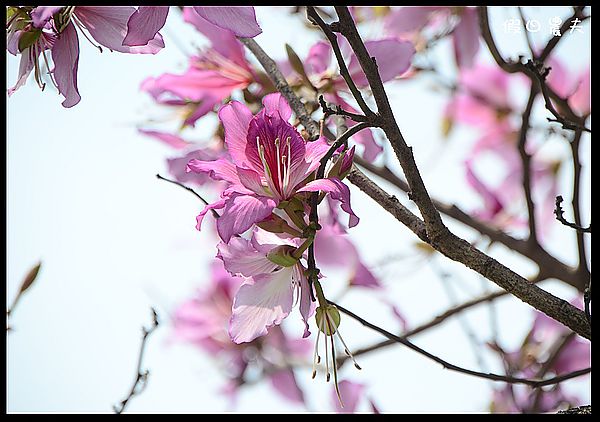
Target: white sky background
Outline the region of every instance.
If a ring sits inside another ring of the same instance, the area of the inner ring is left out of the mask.
[[[177,45],[192,53],[189,41],[204,45],[203,37],[172,11],[162,32],[167,47],[155,56],[100,53],[80,36],[79,86],[82,102],[69,110],[61,107],[62,98],[49,86],[41,93],[32,79],[8,100],[7,161],[7,305],[12,301],[25,274],[40,259],[44,262],[36,285],[23,297],[10,322],[15,331],[7,335],[7,399],[9,411],[67,411],[110,412],[113,404],[125,397],[133,381],[142,327],[150,323],[150,305],[158,308],[163,324],[149,340],[144,364],[151,372],[147,389],[132,401],[127,410],[141,412],[219,412],[228,410],[227,399],[217,394],[224,381],[213,359],[189,345],[167,343],[170,333],[168,314],[207,280],[206,265],[216,253],[214,237],[195,231],[195,217],[203,205],[189,193],[155,178],[157,172],[167,176],[165,159],[177,152],[137,133],[135,126],[162,112],[138,86],[145,77],[184,70],[188,58]],[[451,372],[400,345],[360,357],[361,372],[345,364],[340,377],[368,384],[367,393],[383,412],[487,412],[493,382]],[[362,222],[349,231],[367,263],[373,266],[388,288],[387,297],[397,305],[413,327],[445,310],[450,302],[437,275],[426,265],[415,264],[414,235],[350,184],[354,209]],[[448,140],[441,139],[441,115],[447,96],[432,91],[430,79],[387,84],[399,126],[412,149],[432,196],[470,210],[479,205],[477,197],[464,187],[462,160],[476,133],[465,129],[456,129]],[[301,15],[291,16],[272,7],[257,7],[257,15],[264,32],[255,39],[273,58],[284,58],[286,41],[303,57],[320,33],[304,30]],[[478,362],[457,318],[413,338],[417,345],[455,364],[478,370]],[[514,349],[531,325],[533,309],[516,299],[504,298],[496,301],[502,345]],[[241,391],[235,410],[250,412],[294,412],[304,410],[275,394],[267,382]],[[339,302],[371,322],[397,332],[398,324],[386,307],[380,307],[371,292],[358,289]],[[436,264],[454,275],[449,281],[459,299],[467,299],[497,286],[459,265],[437,256]],[[590,22],[582,26],[584,33],[570,36],[555,50],[569,69],[578,73],[590,59]],[[490,23],[505,58],[527,52],[523,35],[505,34],[501,22],[518,14],[515,8],[493,8]],[[310,410],[331,411],[331,386],[320,376],[311,381],[310,368],[296,373],[308,396]],[[375,333],[344,316],[341,329],[352,350],[383,339]],[[556,223],[549,249],[571,264],[576,258],[572,231]],[[484,305],[464,314],[482,342],[489,338],[489,311]],[[498,245],[489,252],[524,276],[533,275],[534,267]],[[525,14],[546,23],[551,16],[568,17],[570,8],[525,7]],[[589,210],[589,136],[585,135],[582,149],[584,210]],[[453,79],[455,71],[449,41],[445,41],[436,49],[443,72]],[[589,403],[589,377],[564,383]],[[326,290],[335,293],[343,283],[344,272],[328,273]],[[558,283],[546,282],[546,288],[569,301],[575,291]],[[17,77],[18,59],[7,55],[7,86],[12,86]],[[570,202],[570,169],[564,166],[559,192]],[[493,354],[483,354],[488,371],[502,371]],[[183,134],[201,140],[209,122]],[[386,267],[374,267],[392,255],[410,256]],[[569,156],[564,142],[554,141],[553,154]],[[453,230],[473,241],[473,233],[447,220]],[[295,310],[287,324],[290,331],[301,327]],[[540,33],[533,39],[543,46],[548,35]],[[492,61],[483,45],[479,60]],[[538,122],[546,117],[542,104],[538,104]],[[358,410],[369,410],[365,399]],[[395,162],[388,150],[387,163]],[[397,194],[408,205],[405,195]]]

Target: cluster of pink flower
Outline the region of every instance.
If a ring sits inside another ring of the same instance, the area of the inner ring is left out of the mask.
[[[217,310],[213,303],[214,291],[184,304],[175,317],[176,329],[185,338],[202,338],[200,345],[208,351],[220,350],[238,364],[233,372],[228,391],[232,392],[241,384],[246,366],[247,349],[258,350],[264,372],[283,395],[297,401],[303,397],[291,369],[274,370],[273,357],[268,352],[274,348],[289,359],[289,350],[301,351],[295,345],[306,344],[306,340],[287,339],[279,325],[292,311],[295,297],[305,326],[303,337],[310,336],[309,319],[314,316],[319,330],[318,337],[325,335],[326,360],[325,365],[328,380],[331,370],[337,379],[332,337],[341,338],[338,328],[340,317],[336,309],[320,301],[317,308],[315,297],[323,296],[307,279],[306,250],[312,243],[318,265],[350,269],[349,286],[382,288],[375,276],[361,260],[357,249],[346,235],[344,225],[338,221],[337,202],[349,217],[347,227],[352,227],[360,221],[350,206],[350,191],[342,181],[351,168],[355,147],[337,149],[323,178],[314,179],[322,158],[331,148],[324,137],[308,142],[291,122],[292,110],[280,94],[273,92],[257,70],[246,60],[242,44],[230,30],[216,26],[185,6],[182,17],[209,40],[210,46],[191,58],[189,68],[182,75],[168,74],[147,78],[141,86],[158,104],[183,111],[182,127],[195,125],[199,118],[217,111],[222,130],[217,130],[216,143],[210,147],[202,147],[171,133],[153,130],[140,130],[181,151],[183,155],[169,160],[169,169],[178,181],[212,187],[220,193],[219,199],[207,205],[197,217],[197,230],[201,228],[205,215],[210,212],[217,216],[214,223],[220,240],[217,257],[223,262],[213,270],[214,289],[227,293],[229,302],[218,300],[222,306]],[[354,110],[338,93],[345,86],[342,78],[331,66],[331,50],[327,43],[320,42],[312,47],[306,61],[309,78],[332,100]],[[407,71],[414,51],[411,43],[392,39],[370,41],[367,46],[380,61],[387,81]],[[372,161],[382,150],[369,132],[358,134],[350,140],[364,147],[364,157]],[[317,232],[308,219],[310,208],[308,200],[312,192],[321,192],[320,201],[325,200],[327,211],[320,209],[320,228]],[[350,70],[361,87],[367,85],[355,57],[350,59]],[[348,381],[336,382],[337,394],[363,387]],[[282,62],[282,68],[292,85],[298,76],[287,62]],[[224,101],[240,91],[247,97],[261,102]],[[205,318],[219,322],[220,329],[206,328]],[[345,403],[345,412],[353,408],[354,394],[348,393],[350,397]],[[315,369],[320,361],[317,341],[313,358]],[[389,61],[391,52],[402,60]],[[350,56],[349,46],[344,44],[344,51]],[[223,276],[223,267],[232,277]],[[253,115],[251,108],[262,107]],[[278,361],[279,369],[286,362]]]

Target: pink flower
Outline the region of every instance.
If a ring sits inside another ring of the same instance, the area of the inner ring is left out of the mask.
[[[589,63],[577,77],[573,77],[567,70],[561,62],[553,57],[548,60],[548,65],[551,69],[546,79],[547,83],[559,96],[568,100],[568,104],[572,108],[574,112],[581,116],[588,116],[591,112],[591,89],[590,85],[591,81],[590,68]]]
[[[213,24],[196,13],[192,7],[186,7],[183,12],[184,20],[194,25],[198,31],[205,35],[211,41],[211,46],[199,55],[190,58],[190,66],[184,74],[178,75],[168,73],[155,78],[147,78],[142,84],[141,89],[150,93],[157,102],[168,105],[190,107],[183,125],[194,125],[195,121],[212,110],[234,91],[244,89],[255,80],[251,69],[245,58],[243,46],[232,32]]]
[[[244,375],[249,366],[254,365],[254,360],[248,358],[248,351],[259,352],[261,365],[276,391],[289,400],[302,403],[304,399],[304,395],[297,383],[292,369],[278,369],[286,362],[281,362],[281,358],[288,359],[301,359],[310,351],[310,345],[307,340],[291,339],[278,327],[273,328],[268,337],[257,339],[250,343],[238,344],[232,342],[228,334],[227,327],[230,319],[233,299],[242,282],[241,277],[233,277],[223,268],[223,263],[217,260],[211,267],[210,285],[199,291],[195,297],[181,304],[173,314],[173,337],[177,340],[194,344],[211,355],[225,359],[229,366],[227,372],[230,378],[223,391],[233,399],[239,386],[243,384]]]
[[[205,20],[218,27],[228,31],[235,36],[251,38],[261,33],[262,30],[257,23],[254,8],[250,6],[226,7],[196,6],[192,7],[185,7],[197,16]],[[165,25],[169,10],[169,6],[140,6],[130,17],[127,23],[127,35],[123,41],[123,45],[134,46],[146,45],[158,32]]]
[[[161,35],[157,34],[145,46],[133,47],[122,45],[127,31],[127,21],[135,11],[134,7],[118,6],[104,6],[100,7],[84,6],[69,6],[65,7],[37,7],[31,10],[31,25],[27,30],[14,32],[11,36],[16,36],[19,44],[24,34],[30,31],[39,39],[21,51],[22,56],[17,84],[9,91],[9,95],[23,85],[31,70],[36,69],[36,80],[39,80],[39,55],[43,55],[46,62],[45,50],[50,49],[54,67],[51,72],[51,79],[65,99],[62,104],[66,109],[75,105],[81,100],[77,85],[77,77],[79,54],[79,43],[76,26],[94,46],[101,48],[92,42],[86,32],[97,42],[113,51],[134,54],[154,54],[164,47]],[[14,41],[11,40],[9,50],[14,54]],[[10,23],[17,23],[21,21],[17,18]],[[49,36],[49,31],[54,33],[53,37]],[[17,12],[17,16],[23,12]]]
[[[225,268],[233,275],[240,275],[247,278],[237,292],[234,299],[229,329],[230,338],[236,343],[248,342],[267,334],[269,328],[279,324],[291,313],[295,295],[299,303],[299,309],[305,324],[304,337],[309,337],[308,320],[314,312],[315,306],[311,300],[308,281],[304,274],[305,268],[297,259],[288,266],[280,265],[270,258],[272,253],[289,253],[299,244],[294,240],[281,238],[272,233],[256,228],[250,241],[240,237],[231,238],[228,243],[221,242],[218,246],[219,251],[217,257],[223,260]]]
[[[221,238],[226,242],[233,236],[244,232],[254,224],[266,219],[281,202],[290,200],[298,194],[321,191],[328,193],[332,198],[341,201],[342,209],[350,215],[350,227],[356,225],[359,220],[350,207],[350,190],[338,178],[334,177],[310,181],[320,164],[320,160],[330,148],[324,138],[311,142],[306,142],[292,125],[288,123],[292,113],[290,107],[279,93],[267,95],[263,99],[264,109],[255,116],[241,102],[233,101],[219,109],[219,117],[225,129],[225,142],[232,160],[221,159],[213,161],[191,160],[188,166],[191,171],[209,174],[213,179],[226,181],[230,186],[223,192],[220,200],[206,207],[197,217],[197,228],[200,229],[202,219],[209,209],[225,209],[217,222],[217,230]]]
[[[324,93],[324,98],[330,103],[341,106],[344,110],[355,113],[360,113],[342,97],[339,93],[348,93],[349,89],[337,68],[337,61],[333,59],[333,52],[329,42],[320,41],[312,46],[305,61],[305,70],[311,82],[319,91]],[[387,38],[385,39],[366,41],[365,45],[371,56],[375,57],[382,81],[387,82],[403,74],[409,69],[415,50],[413,45],[408,41]],[[348,65],[348,71],[358,88],[368,88],[368,82],[364,73],[361,68],[357,58],[344,37],[338,37],[338,42]],[[364,151],[363,155],[366,160],[373,161],[384,149],[376,142],[370,129],[361,131],[352,137],[354,141],[364,146]],[[291,77],[291,67],[289,71]]]
[[[452,7],[408,6],[394,10],[385,16],[385,29],[387,33],[402,37],[417,33],[427,26],[436,26],[443,22],[445,25],[452,15],[458,17],[458,22],[451,31],[456,63],[460,67],[471,67],[481,44],[479,40],[480,35],[477,11],[476,7]]]

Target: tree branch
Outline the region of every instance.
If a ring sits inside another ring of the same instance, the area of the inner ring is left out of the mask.
[[[538,380],[506,376],[490,373],[485,373],[464,368],[450,363],[415,345],[409,341],[401,337],[395,335],[369,322],[341,306],[330,301],[328,302],[337,307],[340,311],[356,320],[365,326],[383,335],[389,339],[399,343],[424,356],[442,365],[444,369],[447,369],[468,375],[491,380],[504,382],[512,384],[525,384],[535,388],[539,388],[543,386],[556,384],[566,380],[587,374],[591,372],[591,367],[579,370],[563,375],[544,380]]]
[[[522,116],[522,122],[518,142],[518,150],[521,158],[522,168],[522,184],[528,212],[529,235],[528,242],[532,243],[534,247],[539,245],[537,238],[535,208],[532,196],[531,181],[531,157],[526,150],[527,135],[529,130],[531,113],[538,91],[532,84],[530,91],[528,101]]]
[[[339,66],[341,76],[343,77],[352,94],[362,111],[366,116],[373,117],[374,115],[373,111],[369,108],[352,78],[346,65],[338,43],[336,34],[331,29],[321,18],[313,6],[307,6],[307,16],[310,21],[316,25],[318,25],[328,39],[331,45]],[[361,121],[359,120],[352,119],[356,121]]]
[[[145,388],[146,387],[149,375],[149,370],[142,371],[142,367],[143,357],[147,340],[150,334],[151,334],[155,331],[159,324],[157,314],[154,308],[151,308],[153,321],[150,328],[142,327],[142,339],[138,359],[136,378],[127,397],[121,401],[118,405],[114,405],[113,409],[116,414],[121,414],[125,409],[132,398],[142,393]]]
[[[565,282],[583,292],[589,277],[582,275],[577,271],[558,260],[539,245],[535,245],[525,240],[517,239],[498,229],[492,227],[468,214],[455,205],[450,205],[434,199],[433,201],[436,208],[442,213],[490,238],[493,242],[498,242],[528,258],[537,264],[542,278],[556,278]],[[355,154],[354,162],[374,174],[382,178],[401,190],[408,193],[410,189],[407,183],[396,175],[387,167],[376,166],[363,159]]]
[[[591,130],[584,126],[585,119],[574,113],[567,100],[562,98],[551,89],[545,82],[546,72],[543,71],[543,62],[549,55],[563,37],[552,37],[546,45],[537,61],[529,60],[525,65],[519,61],[506,61],[501,54],[498,49],[493,38],[489,24],[488,15],[488,11],[486,6],[479,6],[478,10],[481,34],[484,41],[497,64],[504,70],[509,73],[515,73],[520,72],[526,75],[531,81],[532,85],[537,85],[544,98],[546,108],[557,119],[549,121],[555,121],[562,124],[563,128],[573,130],[580,130],[591,132]],[[577,7],[573,16],[568,20],[571,20],[577,17],[583,21],[590,17],[582,14],[584,7]],[[551,100],[553,100],[561,110],[565,113],[565,117],[557,112]]]
[[[584,313],[569,303],[529,283],[522,277],[455,235],[445,226],[428,193],[415,162],[411,147],[407,145],[398,127],[376,65],[369,55],[347,8],[336,6],[335,8],[338,14],[340,31],[347,39],[357,57],[371,87],[381,118],[381,127],[391,144],[402,167],[411,190],[409,196],[417,205],[421,213],[430,245],[443,254],[453,260],[464,264],[552,318],[557,320],[586,338],[591,339],[591,332]]]

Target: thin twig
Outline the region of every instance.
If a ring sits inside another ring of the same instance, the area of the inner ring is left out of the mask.
[[[481,378],[513,384],[525,384],[535,388],[556,384],[564,381],[570,379],[587,374],[591,372],[591,367],[579,370],[563,375],[544,380],[538,380],[501,375],[490,373],[485,373],[464,368],[450,363],[415,345],[409,341],[401,337],[395,335],[369,322],[341,306],[330,301],[328,302],[337,307],[340,311],[356,320],[365,326],[383,335],[389,339],[402,344],[414,351],[442,365],[446,369]]]
[[[522,170],[522,184],[528,212],[529,236],[528,241],[534,245],[538,245],[536,226],[535,207],[533,200],[531,184],[531,155],[526,151],[527,136],[530,126],[530,118],[534,103],[538,92],[533,84],[530,90],[528,101],[522,116],[522,120],[518,143],[517,147],[521,158]]]
[[[177,181],[168,179],[164,177],[159,174],[155,174],[158,179],[163,180],[181,187],[185,189],[193,194],[202,201],[205,205],[209,205],[209,204],[204,198],[191,188]],[[219,218],[221,216],[213,209],[210,210],[215,218]]]
[[[571,222],[567,221],[563,216],[564,212],[561,205],[564,200],[562,196],[558,195],[556,198],[554,214],[556,215],[556,219],[564,225],[574,229],[580,232],[587,233],[591,233],[591,224],[587,227],[583,227]]]
[[[366,103],[361,93],[354,82],[346,65],[338,43],[336,34],[331,30],[330,26],[325,23],[321,18],[313,6],[307,6],[307,16],[310,21],[319,26],[328,39],[331,45],[339,66],[340,72],[360,108],[366,116],[374,116],[373,112]]]
[[[142,327],[142,339],[138,359],[136,378],[127,397],[121,401],[118,405],[114,405],[113,409],[116,414],[121,414],[125,409],[132,398],[142,393],[147,385],[148,378],[150,373],[149,370],[142,370],[142,365],[145,348],[149,335],[155,331],[159,324],[157,313],[154,308],[151,308],[153,321],[150,328]]]

